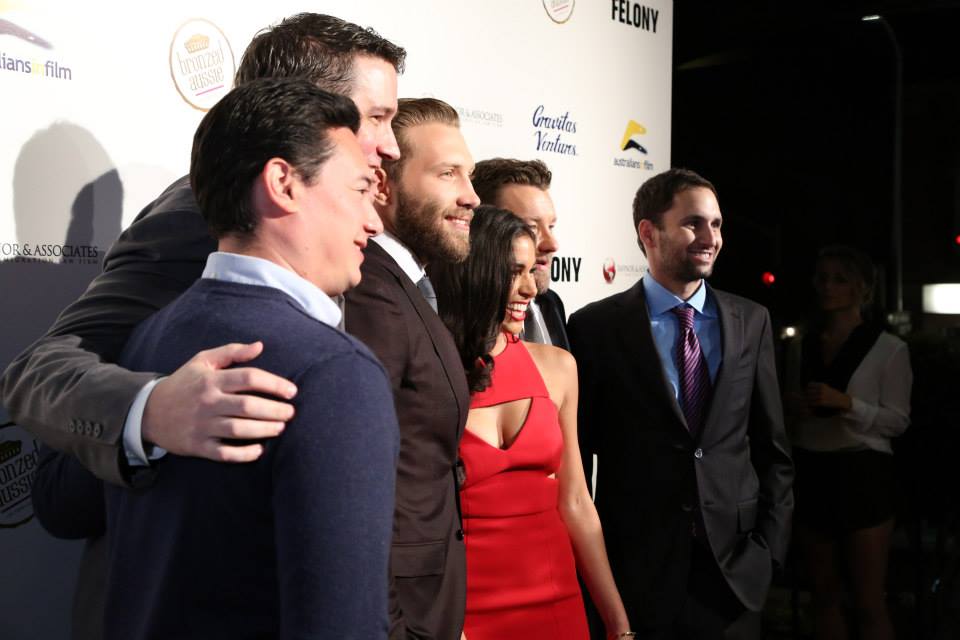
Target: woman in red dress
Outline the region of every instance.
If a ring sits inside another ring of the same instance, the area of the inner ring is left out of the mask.
[[[587,640],[589,636],[577,575],[578,568],[611,638],[633,637],[607,560],[599,518],[586,486],[576,435],[578,385],[575,359],[561,348],[519,341],[528,304],[535,295],[535,238],[529,227],[512,213],[491,207],[478,207],[471,225],[471,253],[463,264],[440,266],[430,272],[438,295],[439,313],[457,342],[473,397],[460,452],[464,470],[461,497],[467,560],[467,602],[464,634],[468,640]]]

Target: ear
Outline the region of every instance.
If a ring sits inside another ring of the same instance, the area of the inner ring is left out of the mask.
[[[655,246],[655,225],[648,219],[641,219],[637,227],[637,234],[645,249],[648,251]]]
[[[302,182],[295,168],[285,160],[281,158],[272,158],[266,162],[257,182],[258,191],[270,206],[270,210],[285,213],[294,213],[299,209],[298,197]]]
[[[373,170],[378,181],[373,201],[376,206],[381,207],[385,207],[391,203],[392,199],[393,186],[382,167],[377,167]]]

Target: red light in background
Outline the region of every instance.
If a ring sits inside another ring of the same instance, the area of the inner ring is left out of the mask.
[[[773,285],[776,279],[773,273],[768,271],[763,273],[762,277],[762,281],[764,285],[769,287]]]
[[[960,245],[960,235],[957,235],[955,239],[956,244],[959,245]]]

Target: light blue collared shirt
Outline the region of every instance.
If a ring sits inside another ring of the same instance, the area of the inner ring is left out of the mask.
[[[709,370],[711,382],[715,381],[718,370],[722,360],[722,337],[717,306],[714,296],[707,296],[707,288],[703,281],[695,293],[686,301],[669,291],[653,278],[648,270],[642,279],[648,312],[650,317],[652,334],[665,375],[673,390],[675,398],[679,401],[679,378],[677,368],[676,346],[679,329],[679,320],[670,310],[677,306],[686,304],[694,309],[694,328]]]
[[[296,301],[308,315],[332,327],[337,327],[341,318],[341,310],[333,300],[317,287],[292,271],[265,259],[226,252],[214,252],[209,255],[201,277],[211,279],[243,284],[271,287],[284,292]],[[144,448],[142,438],[142,417],[149,395],[161,377],[146,384],[135,397],[124,424],[123,441],[127,459],[132,466],[145,466],[167,454],[164,449],[154,446],[148,453]]]

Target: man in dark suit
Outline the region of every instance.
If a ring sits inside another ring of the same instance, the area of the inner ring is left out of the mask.
[[[760,638],[760,619],[774,567],[785,559],[791,520],[793,470],[784,429],[768,312],[754,302],[710,288],[706,283],[722,244],[722,217],[713,185],[692,171],[673,169],[649,179],[639,190],[634,201],[634,223],[649,266],[645,277],[631,289],[587,306],[571,316],[568,330],[581,377],[579,420],[584,462],[598,455],[596,499],[612,569],[631,622],[641,638]]]
[[[243,463],[259,457],[265,449],[259,439],[275,437],[294,413],[291,405],[265,396],[292,400],[297,388],[285,379],[257,368],[227,368],[260,355],[262,343],[232,344],[202,351],[172,374],[162,377],[156,372],[136,372],[114,365],[135,326],[166,305],[201,276],[207,257],[217,246],[201,215],[187,177],[173,183],[140,213],[107,254],[103,270],[81,298],[68,307],[48,333],[10,364],[2,380],[2,400],[10,415],[44,442],[74,458],[100,478],[112,484],[145,487],[154,479],[154,464],[163,452]],[[244,53],[236,75],[238,86],[260,77],[305,77],[321,88],[349,95],[362,113],[358,139],[371,167],[400,154],[390,124],[396,109],[397,75],[403,70],[405,51],[372,31],[329,15],[306,13],[290,17],[256,35]],[[104,524],[92,530],[76,587],[72,626],[75,640],[102,638],[105,560],[98,534]],[[38,471],[34,508],[52,518],[73,508],[63,491],[62,470],[76,463],[52,460]],[[53,526],[54,535],[65,533],[63,527]]]
[[[534,229],[537,239],[537,269],[535,276],[538,294],[528,307],[529,314],[525,322],[524,339],[529,341],[550,344],[569,350],[569,344],[566,332],[566,315],[562,300],[554,291],[550,290],[551,262],[559,246],[553,231],[558,218],[549,191],[552,178],[551,172],[541,160],[526,161],[514,159],[494,158],[478,162],[471,179],[481,202],[511,211],[524,220]]]
[[[391,569],[391,638],[454,640],[461,635],[465,605],[465,553],[458,509],[456,472],[457,450],[469,407],[469,395],[464,372],[454,341],[436,313],[436,299],[424,270],[428,263],[465,260],[469,250],[469,223],[478,199],[468,179],[474,163],[461,133],[456,110],[437,99],[400,100],[393,126],[401,153],[400,159],[384,162],[385,173],[376,205],[386,229],[366,249],[362,283],[346,295],[346,324],[348,331],[365,342],[382,361],[390,376],[398,414],[401,437]]]

